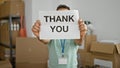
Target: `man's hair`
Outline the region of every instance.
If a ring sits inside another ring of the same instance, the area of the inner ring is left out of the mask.
[[[57,8],[56,10],[58,10],[62,8],[64,8],[70,10],[70,8],[66,5],[60,4]]]

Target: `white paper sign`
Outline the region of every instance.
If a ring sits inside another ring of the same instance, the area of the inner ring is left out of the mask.
[[[40,39],[80,39],[80,33],[78,25],[79,14],[77,10],[71,10],[67,11],[40,11],[39,14],[39,18],[41,22],[40,35]]]

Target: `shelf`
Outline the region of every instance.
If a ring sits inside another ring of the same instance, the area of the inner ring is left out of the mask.
[[[8,48],[11,48],[10,45],[4,44],[5,43],[0,43],[0,47],[1,46]],[[15,48],[15,45],[12,45],[12,48]]]
[[[11,17],[13,19],[20,19],[20,16],[14,15],[10,16],[6,16],[4,17],[0,17],[0,19],[9,19],[9,17]]]

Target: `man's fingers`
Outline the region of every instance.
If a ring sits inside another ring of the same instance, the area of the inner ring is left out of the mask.
[[[40,28],[41,22],[40,24],[40,20],[37,20],[34,24],[32,28],[32,30],[33,34],[37,37],[39,37]]]
[[[38,32],[33,34],[36,35],[34,36],[39,37],[39,33]]]
[[[78,22],[80,24],[85,22],[81,19],[79,19]]]
[[[40,30],[40,26],[38,26],[34,25],[33,28],[34,29],[39,31]]]
[[[37,30],[33,28],[32,29],[33,34],[37,37],[39,36],[39,30]]]
[[[36,26],[40,26],[41,25],[40,20],[37,20],[35,23]]]
[[[87,27],[83,20],[81,18],[79,21],[79,26],[81,34],[82,35],[84,35],[87,31]]]
[[[39,30],[33,27],[32,30],[34,32],[39,32]]]

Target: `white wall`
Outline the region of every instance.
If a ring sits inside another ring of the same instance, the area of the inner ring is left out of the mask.
[[[32,0],[32,16],[33,14],[32,18],[32,22],[34,22],[38,19],[39,15],[38,17],[39,11],[45,11],[54,10],[54,6],[57,6],[52,2],[55,2],[55,0]]]
[[[38,11],[41,10],[55,10],[58,5],[61,4],[66,4],[72,8],[70,9],[75,9],[79,10],[80,14],[80,17],[84,20],[88,20],[92,22],[95,28],[95,33],[97,34],[98,40],[116,40],[120,41],[120,29],[119,31],[120,27],[119,28],[120,24],[119,22],[120,16],[120,12],[119,14],[120,10],[119,8],[120,4],[120,0],[25,0],[25,3],[30,6],[26,6],[26,22],[28,24],[27,26],[28,36],[32,36],[31,33],[32,35],[31,29],[30,27],[35,20],[38,19]],[[29,7],[33,7],[28,10],[27,10]],[[32,18],[32,22],[31,20]],[[32,3],[29,3],[30,2]]]
[[[31,36],[32,35],[31,30],[32,18],[32,0],[24,0],[25,4],[25,20],[27,33],[27,36]]]
[[[55,0],[24,0],[25,4],[25,14],[26,20],[27,34],[28,37],[33,37],[33,35],[31,29],[31,28],[33,24],[38,18],[39,11],[44,11],[51,10],[55,10],[56,6],[58,5],[59,1]]]

